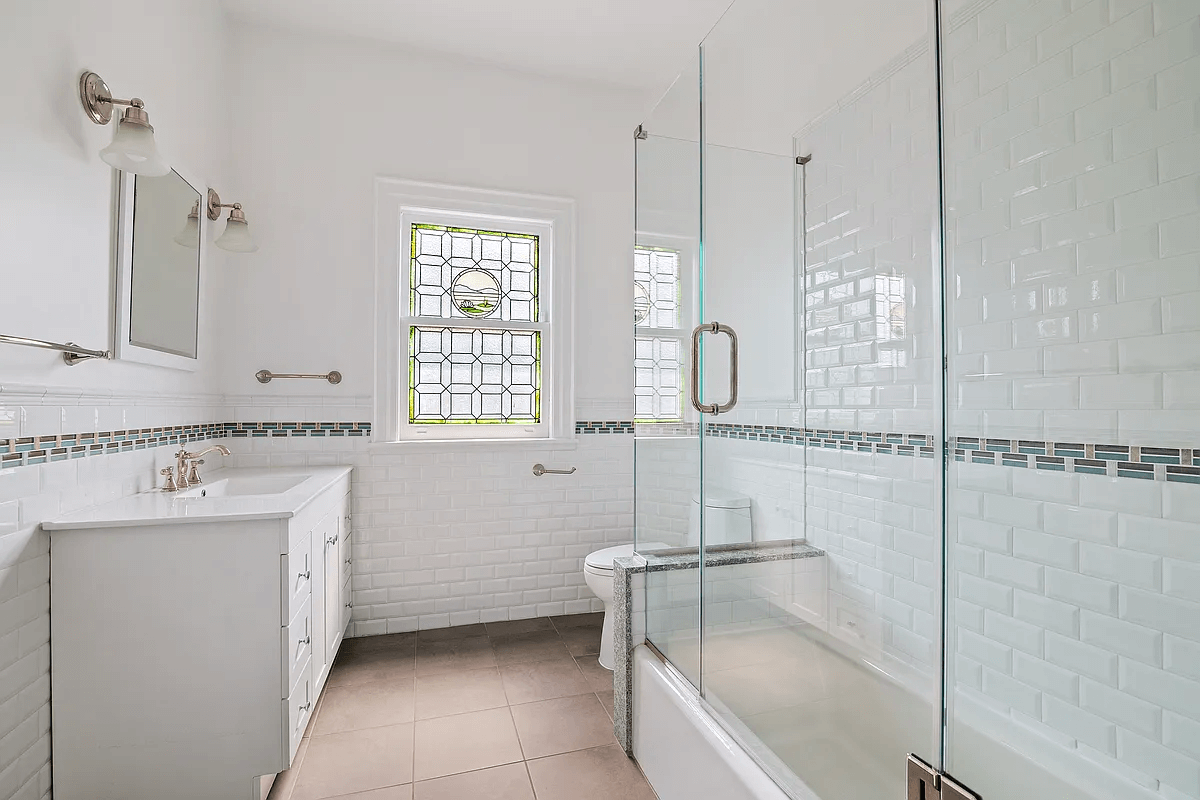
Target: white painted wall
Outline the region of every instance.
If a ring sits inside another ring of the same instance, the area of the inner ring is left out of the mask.
[[[88,121],[78,99],[78,76],[85,68],[101,74],[117,98],[142,97],[162,153],[223,192],[229,169],[230,144],[227,130],[224,16],[217,7],[174,0],[152,4],[131,0],[99,4],[68,0],[19,2],[7,9],[0,31],[0,64],[7,74],[21,77],[4,83],[0,98],[12,112],[0,119],[0,175],[4,175],[0,203],[0,239],[5,242],[0,303],[3,334],[72,342],[94,349],[109,348],[111,324],[110,309],[113,171],[96,154],[111,140],[111,130]],[[198,391],[207,387],[214,356],[212,321],[226,254],[214,249],[207,268],[200,334],[201,369],[192,374],[125,363],[89,364],[69,369],[50,352],[4,346],[0,356],[0,382],[60,386],[101,391],[137,386],[153,391]]]

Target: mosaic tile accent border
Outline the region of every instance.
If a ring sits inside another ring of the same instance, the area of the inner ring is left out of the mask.
[[[585,434],[631,434],[635,432],[633,421],[576,421],[575,430],[576,435]]]
[[[365,422],[346,423],[336,422],[303,423],[279,422],[232,423],[227,422],[183,425],[89,433],[78,433],[0,440],[0,469],[37,465],[94,456],[108,455],[205,440],[232,438],[288,437],[364,437],[370,435],[371,423]]]
[[[951,448],[955,462],[1003,466],[1137,479],[1200,484],[1200,448],[1177,448],[1091,443],[954,437]],[[860,431],[719,423],[709,423],[706,434],[716,437],[805,446],[818,448],[924,458],[936,458],[933,435],[926,434]]]

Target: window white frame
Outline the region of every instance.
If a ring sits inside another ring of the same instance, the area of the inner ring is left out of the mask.
[[[375,185],[376,235],[376,314],[374,431],[376,441],[403,442],[485,440],[565,440],[574,438],[573,322],[574,312],[575,204],[571,199],[409,181],[379,176]],[[526,323],[467,318],[439,319],[437,325],[467,328],[537,329],[541,331],[541,422],[534,425],[504,424],[415,424],[408,421],[409,329],[425,320],[409,314],[409,273],[412,224],[434,224],[539,235],[539,323]]]

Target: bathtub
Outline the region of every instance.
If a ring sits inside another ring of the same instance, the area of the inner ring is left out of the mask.
[[[645,645],[638,645],[633,652],[633,754],[661,800],[790,800],[767,773],[718,723],[704,706],[690,685]],[[800,800],[817,800],[815,794],[800,790]]]

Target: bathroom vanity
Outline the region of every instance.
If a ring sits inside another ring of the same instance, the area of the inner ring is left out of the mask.
[[[259,800],[259,776],[279,773],[291,764],[350,618],[350,467],[286,470],[227,469],[211,472],[205,483],[185,491],[144,493],[43,524],[51,536],[52,743],[54,755],[54,793],[57,800],[132,800],[241,798]]]

